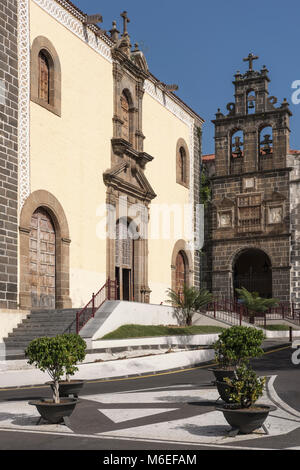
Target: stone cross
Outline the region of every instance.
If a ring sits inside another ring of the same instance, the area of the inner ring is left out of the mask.
[[[127,29],[127,23],[131,22],[130,21],[130,20],[127,15],[127,11],[125,11],[120,15],[123,19],[124,26],[123,27],[124,31],[123,32],[123,36],[127,35],[128,34]]]
[[[249,53],[248,57],[247,58],[243,58],[243,61],[248,61],[249,63],[249,71],[252,71],[253,69],[253,61],[258,59],[259,58],[258,56],[254,56],[253,53]]]

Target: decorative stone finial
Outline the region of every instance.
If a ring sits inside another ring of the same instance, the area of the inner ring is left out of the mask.
[[[117,29],[116,25],[116,21],[113,21],[112,25],[112,29],[109,31],[111,36],[112,41],[115,43],[117,43],[119,39],[119,31]]]
[[[286,98],[285,97],[281,105],[281,108],[285,108],[289,107],[289,104]]]

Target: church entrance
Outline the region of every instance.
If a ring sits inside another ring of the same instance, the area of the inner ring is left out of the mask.
[[[118,286],[117,295],[119,300],[130,301],[134,301],[135,277],[135,253],[136,233],[133,229],[132,224],[127,218],[122,218],[118,220],[116,229],[115,262],[115,276]]]
[[[43,208],[38,208],[31,217],[29,254],[30,268],[31,300],[32,308],[46,308],[55,309],[56,263],[56,238],[54,225],[50,216]]]
[[[258,249],[249,249],[242,252],[235,261],[233,275],[233,280],[234,296],[237,297],[236,288],[245,288],[251,292],[258,292],[261,297],[268,298],[272,297],[272,273],[271,262],[266,253]]]

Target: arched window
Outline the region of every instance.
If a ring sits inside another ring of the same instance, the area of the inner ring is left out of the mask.
[[[244,156],[244,150],[243,133],[240,129],[239,131],[234,132],[231,137],[231,157],[234,158],[240,158]]]
[[[230,156],[231,154],[230,163],[230,172],[233,174],[238,174],[242,171],[243,167],[244,147],[244,139],[243,132],[240,130],[236,130],[238,131],[233,132],[231,136],[230,147]]]
[[[179,139],[177,143],[176,158],[176,182],[186,187],[187,189],[189,186],[189,155],[188,148],[186,143],[183,139]]]
[[[259,134],[259,142],[260,156],[264,156],[269,155],[273,153],[273,135],[272,128],[271,126],[267,126],[262,129],[261,130]]]
[[[61,68],[58,55],[52,43],[46,38],[42,36],[39,36],[34,39],[31,50],[31,100],[36,103],[57,115],[61,117]]]
[[[39,54],[39,59],[38,57],[39,65],[39,98],[49,104],[50,100],[50,68],[48,59],[46,55],[42,50]]]
[[[122,138],[129,142],[130,142],[130,122],[129,105],[129,101],[124,91],[121,95],[121,118],[123,122],[122,127]]]
[[[181,181],[182,183],[186,183],[187,174],[186,161],[186,153],[184,148],[182,147],[181,146],[179,151],[180,155],[179,157],[180,159],[180,171]]]
[[[247,114],[254,114],[256,110],[256,95],[254,90],[249,90],[247,94],[246,101],[246,106]]]

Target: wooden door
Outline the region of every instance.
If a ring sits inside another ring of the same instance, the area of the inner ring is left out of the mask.
[[[44,209],[40,208],[36,210],[31,219],[30,246],[30,266],[31,288],[32,308],[46,308],[55,309],[55,230],[50,216]]]
[[[128,223],[127,219],[123,218],[117,222],[116,231],[115,254],[115,270],[119,287],[118,290],[118,297],[120,300],[133,301],[134,283],[134,241],[129,234]]]
[[[182,293],[184,284],[186,284],[186,265],[184,257],[184,254],[181,252],[179,252],[176,258],[176,278],[175,291],[178,293]]]

